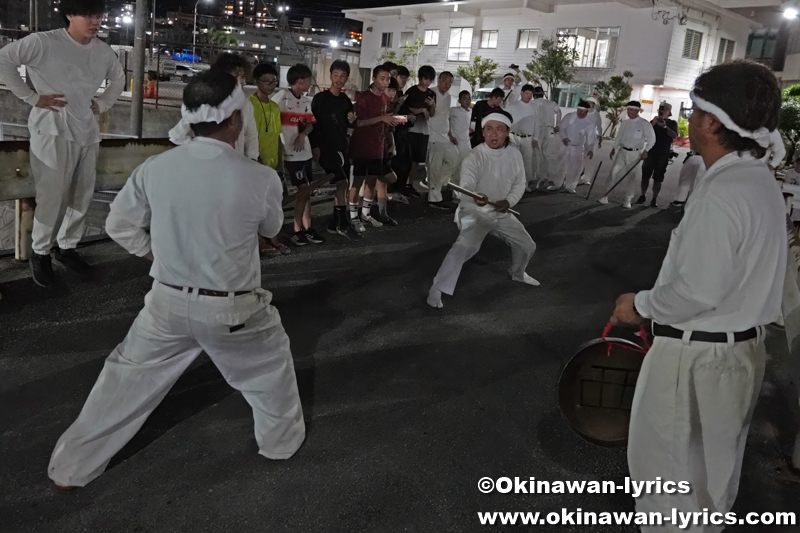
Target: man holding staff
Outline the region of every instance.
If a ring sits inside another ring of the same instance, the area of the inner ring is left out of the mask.
[[[701,156],[708,171],[698,181],[683,218],[673,235],[654,289],[619,296],[611,322],[637,326],[652,320],[654,341],[641,367],[632,404],[628,456],[631,478],[638,481],[655,480],[690,481],[692,490],[687,494],[645,494],[636,500],[636,511],[670,513],[673,508],[683,512],[729,512],[736,498],[748,429],[763,378],[765,365],[764,326],[780,318],[787,249],[784,203],[779,188],[767,167],[760,162],[778,121],[782,95],[772,71],[754,62],[734,61],[715,66],[697,79],[691,97],[695,107],[688,123],[691,145]],[[698,527],[692,531],[721,532],[723,525]],[[678,531],[676,524],[658,531]]]
[[[478,200],[464,194],[456,212],[456,221],[461,233],[444,260],[429,291],[427,302],[433,308],[443,308],[441,293],[452,295],[463,265],[467,261],[478,252],[487,234],[491,233],[505,241],[512,249],[512,264],[509,271],[512,280],[536,286],[540,283],[524,272],[536,248],[535,244],[520,221],[508,211],[520,200],[525,190],[525,169],[519,150],[509,144],[509,134],[513,120],[508,112],[499,109],[490,112],[481,120],[485,142],[477,146],[463,162],[459,186],[482,195]]]

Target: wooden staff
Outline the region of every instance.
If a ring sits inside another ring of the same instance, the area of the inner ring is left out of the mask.
[[[484,199],[485,197],[477,193],[470,191],[459,186],[449,181],[448,185],[454,190],[471,197],[474,199]],[[520,213],[509,208],[507,212],[508,212],[517,216],[520,216]],[[498,207],[497,203],[491,202],[487,202],[493,206]]]

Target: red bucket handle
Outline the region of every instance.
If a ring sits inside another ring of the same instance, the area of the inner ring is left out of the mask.
[[[651,347],[647,340],[647,332],[644,326],[641,326],[639,330],[635,335],[641,339],[644,347],[638,348],[632,348],[631,346],[618,344],[619,343],[609,342],[608,354],[609,356],[614,345],[631,349],[643,354],[647,353]],[[604,329],[602,335],[603,340],[607,338],[613,325],[609,322]]]

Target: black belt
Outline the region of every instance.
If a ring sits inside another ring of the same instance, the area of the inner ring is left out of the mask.
[[[624,150],[629,151],[637,152],[641,150],[642,149],[636,149],[628,148],[624,146],[620,146],[620,148]]]
[[[217,291],[205,289],[196,289],[191,287],[187,289],[189,294],[195,292],[199,295],[203,296],[220,297],[227,297],[231,293],[227,292]],[[176,290],[183,291],[185,287],[171,285],[162,282],[158,282],[163,285]],[[239,296],[251,293],[252,291],[238,291],[233,293],[234,296]]]
[[[693,331],[689,340],[694,341],[714,343],[728,343],[728,333],[716,333],[697,331]],[[684,331],[669,326],[652,323],[652,332],[654,336],[658,336],[679,339],[683,339]],[[734,342],[741,342],[756,338],[758,334],[757,328],[754,327],[742,332],[733,332],[733,338]]]
[[[518,134],[514,134],[518,137],[523,138],[529,138],[534,136],[532,135]]]

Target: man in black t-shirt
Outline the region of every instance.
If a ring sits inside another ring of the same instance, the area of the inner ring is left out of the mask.
[[[317,137],[316,145],[320,150],[319,164],[331,179],[331,183],[336,185],[333,216],[328,228],[329,233],[338,234],[353,240],[362,239],[361,235],[355,231],[349,222],[347,210],[347,192],[349,188],[350,168],[350,161],[348,157],[348,129],[355,118],[352,102],[342,90],[349,77],[350,67],[346,61],[335,60],[330,67],[331,79],[331,86],[329,90],[317,94],[313,97],[311,108],[316,121],[314,132]]]
[[[647,156],[643,163],[642,174],[641,195],[636,203],[643,205],[646,201],[646,195],[650,179],[653,178],[653,195],[650,207],[658,207],[657,198],[660,191],[669,162],[669,157],[673,140],[678,134],[678,127],[677,122],[668,118],[671,114],[671,105],[667,103],[661,103],[658,110],[658,115],[651,122],[656,135],[656,142],[652,148],[648,147]]]
[[[489,99],[476,102],[472,111],[471,124],[474,124],[473,129],[473,133],[471,139],[471,145],[473,148],[484,142],[483,132],[480,125],[485,115],[500,108],[505,97],[504,89],[496,88],[490,94]]]

